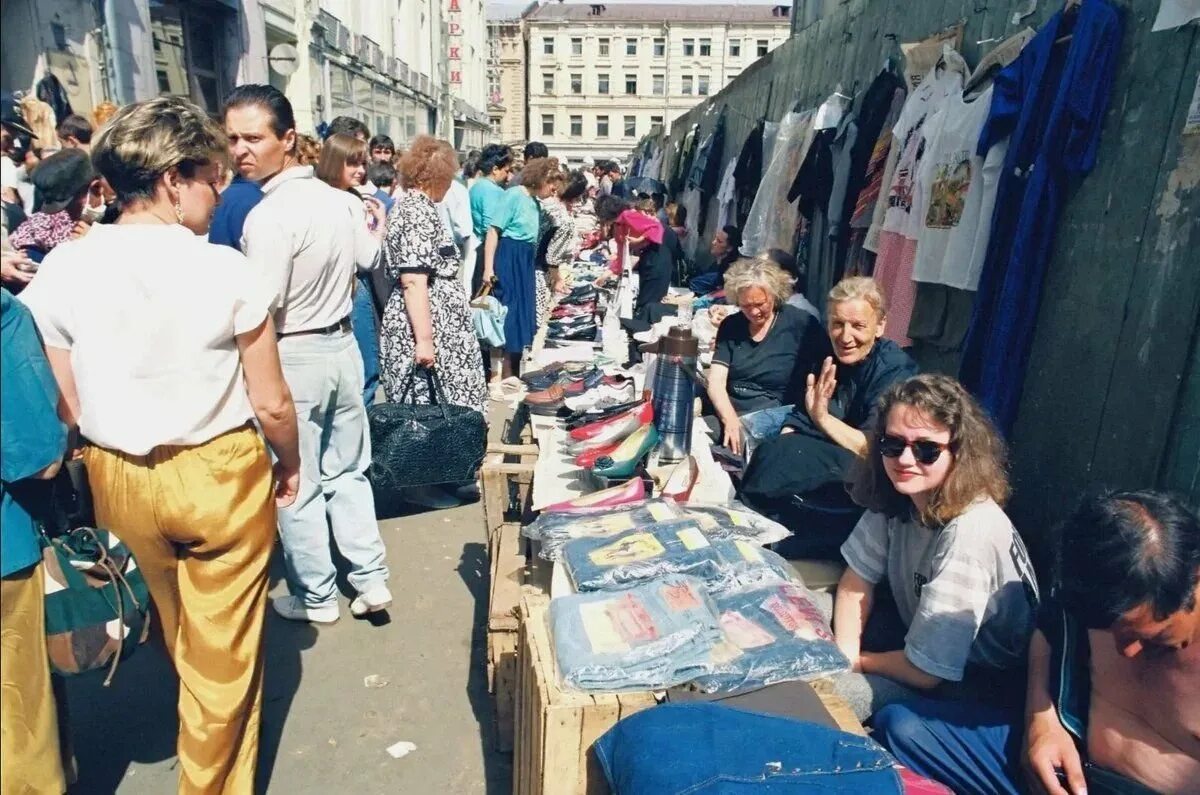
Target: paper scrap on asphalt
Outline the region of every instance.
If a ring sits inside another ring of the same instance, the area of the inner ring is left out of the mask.
[[[400,741],[387,748],[387,753],[394,758],[402,758],[418,748],[414,743],[407,741]]]

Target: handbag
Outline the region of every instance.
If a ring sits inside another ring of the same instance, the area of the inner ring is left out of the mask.
[[[431,404],[416,404],[413,389],[417,369],[415,365],[409,373],[398,402],[376,404],[368,408],[368,419],[372,449],[372,460],[369,475],[377,496],[383,497],[407,487],[471,482],[486,453],[487,427],[484,415],[472,408],[447,404],[438,373],[431,368],[425,370],[431,400]]]
[[[472,317],[472,322],[477,338],[492,347],[503,347],[506,340],[504,326],[508,308],[491,294],[492,284],[484,284],[474,299],[470,302]]]
[[[41,536],[44,585],[45,628],[50,666],[56,674],[73,675],[101,668],[109,669],[103,685],[109,686],[121,660],[127,658],[150,634],[150,595],[142,573],[127,546],[112,532],[77,523],[85,517],[90,521],[91,499],[82,462],[70,461],[54,482],[52,523],[60,526],[49,531],[43,522]]]

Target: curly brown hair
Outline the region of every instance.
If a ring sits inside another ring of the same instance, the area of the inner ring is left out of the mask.
[[[559,169],[559,163],[557,159],[552,157],[535,158],[526,162],[522,171],[521,184],[531,191],[537,190],[547,183]]]
[[[892,385],[880,399],[875,427],[868,429],[868,454],[857,466],[850,492],[855,502],[870,510],[897,516],[911,506],[910,500],[897,492],[888,477],[878,447],[878,440],[886,431],[889,414],[894,407],[901,405],[913,408],[929,421],[942,425],[950,431],[949,449],[954,458],[945,480],[933,493],[918,517],[922,524],[931,527],[944,526],[961,514],[975,501],[988,496],[1002,507],[1011,493],[1007,473],[1007,454],[1005,444],[980,405],[957,380],[944,375],[922,374]]]
[[[421,189],[443,189],[449,186],[459,168],[458,158],[452,146],[447,142],[428,135],[419,135],[411,141],[397,168],[403,187]]]

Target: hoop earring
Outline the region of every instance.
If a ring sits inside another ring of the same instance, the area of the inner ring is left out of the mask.
[[[176,197],[174,204],[174,210],[176,217],[178,223],[183,224],[184,217],[180,198]]]

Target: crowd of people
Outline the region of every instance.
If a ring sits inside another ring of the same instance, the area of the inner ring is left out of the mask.
[[[751,506],[797,530],[788,557],[831,558],[847,565],[826,612],[851,669],[836,688],[901,763],[962,793],[1195,792],[1200,766],[1200,518],[1178,499],[1148,491],[1087,497],[1060,529],[1052,570],[1041,588],[1021,537],[1003,510],[1010,493],[1004,442],[974,398],[954,378],[922,373],[907,352],[885,337],[888,297],[870,277],[847,277],[830,290],[824,318],[805,297],[796,258],[780,250],[743,258],[738,228],[717,229],[702,273],[684,256],[685,212],[662,193],[632,191],[612,160],[569,171],[538,141],[518,152],[496,143],[460,158],[448,142],[418,135],[403,150],[353,117],[334,118],[320,139],[299,134],[289,100],[269,85],[243,85],[231,92],[217,121],[184,99],[164,97],[113,110],[100,124],[68,116],[39,160],[10,102],[3,109],[3,449],[4,791],[63,792],[67,784],[44,636],[38,522],[44,491],[64,460],[84,460],[99,525],[118,532],[143,571],[162,638],[180,678],[180,792],[250,792],[257,761],[269,561],[278,535],[289,591],[271,605],[285,619],[330,624],[341,617],[334,552],[346,562],[356,618],[391,607],[389,573],[367,470],[372,457],[367,408],[377,401],[433,403],[435,375],[445,401],[487,414],[489,399],[504,399],[580,252],[600,252],[607,267],[599,286],[635,271],[640,286],[625,328],[646,333],[667,318],[715,327],[703,405],[718,448],[744,464],[738,491]],[[489,293],[504,309],[502,345],[482,345],[472,320],[472,299]],[[458,504],[474,484],[406,490],[405,499],[434,508]]]

